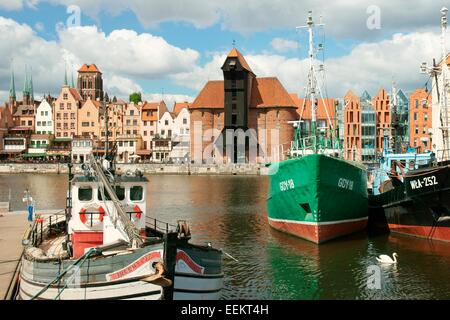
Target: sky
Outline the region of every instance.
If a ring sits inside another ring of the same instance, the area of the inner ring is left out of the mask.
[[[64,81],[64,69],[70,78],[83,63],[96,64],[103,73],[104,87],[110,97],[116,96],[126,100],[131,92],[140,91],[145,99],[155,101],[163,98],[170,107],[174,101],[193,101],[207,81],[222,79],[221,67],[227,54],[234,46],[242,53],[257,77],[276,76],[290,93],[303,94],[306,83],[308,38],[305,29],[295,28],[305,25],[309,10],[313,11],[313,20],[325,24],[315,30],[316,45],[323,42],[324,48],[317,56],[317,64],[324,64],[324,72],[322,76],[323,96],[342,98],[349,89],[359,96],[366,89],[373,97],[382,86],[390,91],[393,82],[407,93],[426,84],[429,76],[419,73],[419,64],[440,59],[440,11],[446,1],[427,1],[363,0],[359,1],[345,0],[330,1],[314,0],[291,1],[283,0],[230,0],[226,1],[206,0],[14,0],[0,0],[0,104],[8,99],[11,70],[15,73],[16,90],[21,99],[26,65],[32,69],[35,98],[47,94],[57,95]],[[447,42],[450,49],[450,40],[447,34]]]

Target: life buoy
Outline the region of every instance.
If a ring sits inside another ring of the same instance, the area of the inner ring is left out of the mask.
[[[87,208],[89,209],[84,208],[80,209],[79,215],[80,221],[84,224],[89,227],[93,227],[96,226],[104,221],[105,211],[105,209],[101,206],[97,208],[99,209],[95,209]],[[87,215],[90,215],[90,219],[88,219]],[[96,214],[95,210],[96,212],[97,210],[98,214]]]
[[[80,220],[84,225],[86,222],[86,209],[82,208],[79,213]]]
[[[135,212],[135,215],[136,219],[141,219],[142,213],[142,211],[138,205],[135,205],[134,209],[133,207],[133,211]]]

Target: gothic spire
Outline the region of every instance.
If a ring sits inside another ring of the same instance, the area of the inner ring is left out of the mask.
[[[13,67],[12,65],[11,71],[11,75],[10,88],[9,95],[12,100],[16,100],[16,96],[15,83],[14,72]]]
[[[25,65],[25,77],[24,82],[23,95],[26,96],[29,94],[28,81],[28,76],[27,65]]]
[[[65,61],[65,63],[64,82],[64,86],[68,86],[67,71],[67,65]]]
[[[73,66],[72,64],[71,73],[71,87],[74,88],[75,88],[74,80],[73,71]]]
[[[29,89],[29,92],[31,100],[31,104],[34,104],[34,92],[33,83],[32,70],[32,66],[30,69]]]

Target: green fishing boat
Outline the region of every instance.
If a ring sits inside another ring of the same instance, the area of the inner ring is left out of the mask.
[[[314,24],[310,13],[307,23],[309,34],[309,49],[310,67],[305,101],[309,98],[311,102],[312,114],[310,136],[304,136],[302,128],[302,120],[293,122],[295,129],[294,141],[291,145],[290,154],[291,159],[272,164],[269,168],[269,194],[267,199],[269,224],[277,230],[309,240],[319,244],[332,239],[362,230],[367,226],[368,216],[367,172],[364,165],[343,159],[338,137],[336,126],[317,128],[317,102],[320,97],[316,97],[316,92],[323,92],[318,88],[315,65],[315,51],[313,37],[313,30]]]

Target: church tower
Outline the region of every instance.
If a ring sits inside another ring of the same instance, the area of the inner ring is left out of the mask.
[[[77,89],[81,96],[84,101],[89,99],[103,101],[103,83],[102,74],[95,64],[90,65],[84,64],[78,71]]]

